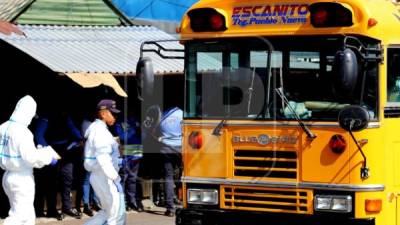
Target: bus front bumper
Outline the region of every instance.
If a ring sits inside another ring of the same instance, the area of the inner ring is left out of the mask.
[[[224,225],[222,224],[231,225],[259,225],[263,224],[280,225],[375,225],[375,219],[358,219],[342,217],[337,214],[313,215],[283,214],[273,213],[265,213],[245,211],[234,211],[211,209],[177,209],[176,216],[176,225]]]

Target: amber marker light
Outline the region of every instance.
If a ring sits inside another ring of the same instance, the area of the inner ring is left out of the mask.
[[[178,26],[175,28],[175,32],[179,34],[180,32],[181,34],[181,28],[182,27]]]
[[[377,213],[381,211],[382,209],[382,200],[380,199],[366,199],[365,202],[365,211],[368,212],[373,213]]]
[[[377,20],[373,18],[369,18],[368,22],[368,26],[371,27],[377,25],[378,21]]]

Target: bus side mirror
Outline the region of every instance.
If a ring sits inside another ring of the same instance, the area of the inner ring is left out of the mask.
[[[141,100],[145,99],[153,95],[154,85],[154,74],[153,65],[150,58],[146,57],[141,57],[138,62],[137,65],[136,70],[136,74],[138,82],[139,91],[138,96]]]
[[[162,114],[160,107],[157,105],[153,105],[149,107],[148,107],[145,112],[145,117],[143,123],[143,127],[149,130],[151,130],[158,126],[161,120]]]
[[[337,52],[334,58],[333,69],[333,80],[334,90],[337,95],[344,97],[352,97],[355,90],[358,79],[358,65],[357,58],[354,52],[351,49],[347,48],[345,50]]]
[[[369,114],[367,110],[363,107],[355,105],[351,105],[344,108],[339,112],[339,114],[338,118],[340,127],[347,131],[359,131],[365,129],[368,125],[369,119]]]

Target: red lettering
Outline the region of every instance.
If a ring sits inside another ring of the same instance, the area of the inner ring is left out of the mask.
[[[308,12],[308,5],[306,4],[301,5],[295,4],[284,4],[282,5],[278,4],[273,6],[269,5],[265,5],[247,6],[242,6],[234,7],[232,11],[232,16],[235,17],[249,17],[252,15],[256,17],[263,16],[280,16],[293,15],[297,13],[297,15],[306,15]]]
[[[237,16],[235,15],[238,14],[241,12],[242,8],[243,7],[234,7],[233,12],[233,16]]]
[[[262,16],[271,16],[271,6],[270,5],[266,5],[263,11]]]
[[[275,5],[274,10],[274,11],[273,15],[276,16],[282,16],[286,15],[288,9],[288,5]]]
[[[253,11],[252,9],[252,14],[255,16],[260,16],[261,14],[256,12],[258,11],[256,10],[258,10],[262,8],[262,6],[254,6]]]
[[[299,5],[291,5],[290,8],[290,15],[293,15],[296,9]]]
[[[274,16],[282,14],[281,13],[281,6],[279,5],[275,5],[273,14]]]
[[[306,4],[302,4],[304,5],[300,5],[298,8],[298,14],[301,15],[306,15],[308,12],[308,5]]]
[[[242,9],[243,12],[242,17],[249,17],[251,15],[251,11],[252,7],[250,6],[246,6],[248,7],[243,7],[243,11]]]
[[[289,5],[285,5],[284,8],[284,14],[282,15],[287,15],[288,9],[289,9]]]

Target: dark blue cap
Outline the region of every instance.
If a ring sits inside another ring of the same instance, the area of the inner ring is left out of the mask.
[[[116,102],[113,100],[108,99],[104,99],[102,100],[97,104],[97,108],[98,110],[102,110],[106,109],[114,113],[118,113],[121,111],[116,108]]]

